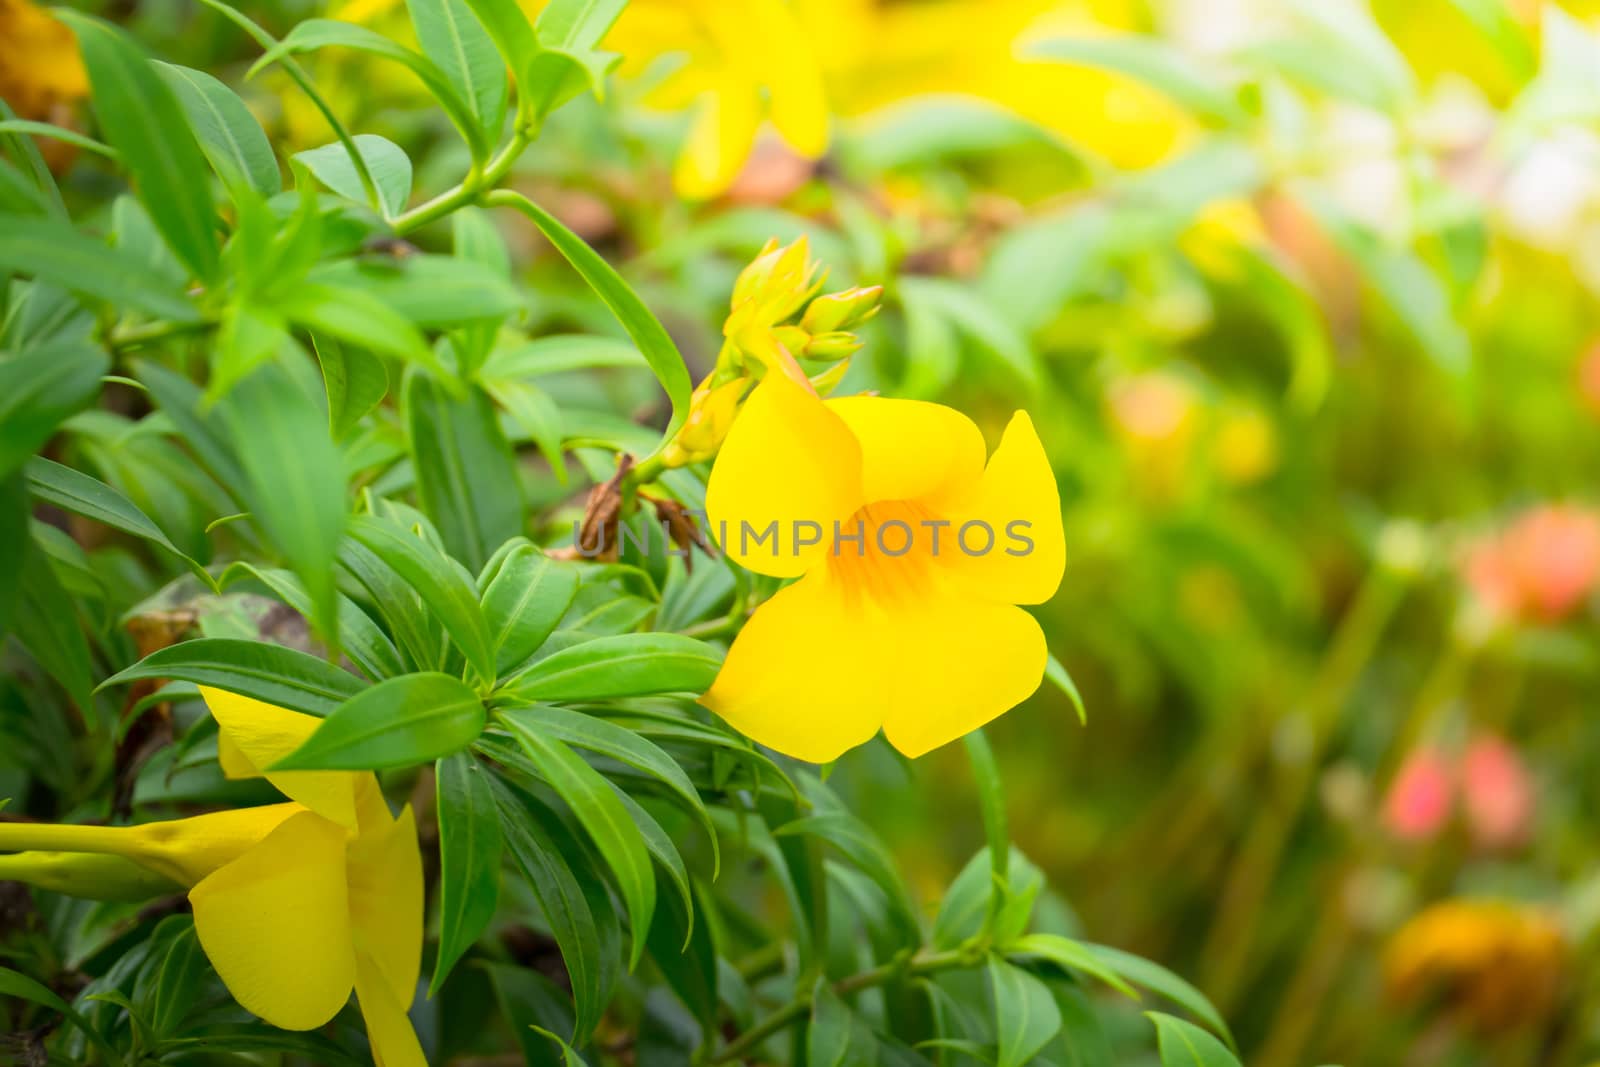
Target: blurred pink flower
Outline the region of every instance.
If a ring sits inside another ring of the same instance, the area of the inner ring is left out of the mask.
[[[1438,833],[1450,818],[1454,788],[1454,774],[1451,763],[1444,753],[1433,747],[1424,747],[1412,752],[1402,765],[1385,799],[1383,821],[1389,831],[1399,839],[1413,841],[1427,839]]]
[[[1468,824],[1474,838],[1481,846],[1502,847],[1517,843],[1525,838],[1531,822],[1534,806],[1534,791],[1531,775],[1516,750],[1502,738],[1487,734],[1474,740],[1463,755],[1460,767],[1460,781]]]
[[[1495,615],[1507,621],[1557,622],[1570,615],[1593,589],[1600,576],[1600,516],[1591,510],[1567,505],[1544,505],[1523,514],[1501,533],[1477,544],[1467,553],[1464,578],[1478,600]]]

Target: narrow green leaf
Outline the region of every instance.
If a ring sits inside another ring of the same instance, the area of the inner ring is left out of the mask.
[[[372,770],[420,765],[465,749],[482,733],[486,716],[482,702],[475,692],[457,678],[432,672],[406,675],[388,679],[358,693],[332,712],[300,747],[276,764],[274,770]]]
[[[372,680],[377,681],[407,673],[394,644],[376,623],[353,601],[341,593],[338,598],[341,645],[343,650]],[[246,561],[237,561],[229,566],[220,584],[227,586],[239,575],[247,575],[262,583],[293,609],[309,619],[313,610],[310,592],[293,572],[283,569],[257,566]]]
[[[388,373],[382,361],[360,347],[348,347],[330,336],[313,336],[313,343],[322,373],[328,400],[330,433],[337,442],[345,440],[364,416],[382,402],[388,391],[389,384]]]
[[[1133,999],[1139,999],[1139,994],[1125,979],[1097,956],[1091,947],[1063,936],[1045,933],[1023,935],[1007,943],[1004,948],[1008,955],[1032,956],[1050,961],[1062,967],[1089,975]]]
[[[541,647],[559,623],[577,593],[580,577],[577,567],[569,563],[553,561],[531,543],[523,542],[507,553],[483,594],[482,605],[496,659],[497,672],[503,676],[526,660]]]
[[[532,25],[515,0],[465,0],[494,44],[508,70],[520,72],[526,59],[539,50],[539,42]],[[519,112],[524,111],[524,105],[519,102]]]
[[[74,30],[91,85],[94,108],[101,134],[118,150],[153,221],[175,251],[202,280],[214,277],[219,264],[217,221],[206,176],[205,161],[176,96],[135,44],[120,30],[96,18],[63,8],[56,14]]]
[[[412,164],[406,153],[392,142],[377,135],[357,134],[353,140],[377,188],[380,208],[386,218],[392,218],[402,212],[410,196],[412,180]],[[360,203],[365,203],[365,193],[360,176],[343,144],[334,143],[296,153],[294,159],[304,165],[315,177],[336,194]]]
[[[428,57],[403,46],[369,28],[351,23],[326,19],[309,19],[297,24],[285,38],[267,51],[250,70],[252,75],[264,67],[298,53],[334,46],[345,47],[398,62],[406,67],[419,78],[463,137],[476,160],[482,160],[488,154],[489,138],[471,103],[462,97],[449,77]],[[382,194],[383,179],[367,147],[361,144],[361,135],[354,140]],[[385,195],[383,207],[390,218],[400,212]],[[365,202],[364,188],[362,194],[350,198]],[[406,173],[409,185],[410,166],[407,160]]]
[[[532,701],[564,701],[593,700],[674,692],[700,693],[710,686],[720,668],[721,655],[712,645],[673,633],[618,634],[595,639],[553,653],[511,679],[507,687],[511,696]]]
[[[991,748],[981,730],[975,730],[965,736],[964,740],[977,789],[991,863],[992,885],[992,911],[997,914],[1003,900],[1004,891],[1009,883],[1009,867],[1010,845],[1003,785],[999,768]]]
[[[617,318],[634,342],[665,390],[671,405],[672,415],[662,437],[663,442],[671,438],[687,414],[691,383],[686,365],[666,330],[610,264],[556,218],[520,194],[503,190],[489,194],[485,202],[493,206],[509,206],[526,214],[545,236],[572,265]]]
[[[495,677],[493,652],[473,581],[460,565],[440,554],[420,538],[404,531],[392,524],[372,517],[363,516],[356,519],[350,530],[354,538],[369,549],[411,586],[441,623],[481,680],[492,683]]]
[[[62,1015],[85,1035],[108,1059],[111,1064],[123,1064],[123,1058],[87,1020],[64,1000],[42,984],[27,976],[9,968],[0,967],[0,994],[9,997],[15,997],[45,1007]]]
[[[453,967],[487,928],[494,915],[500,893],[500,867],[504,843],[487,770],[464,751],[440,759],[435,766],[436,799],[440,844],[440,942],[428,995],[435,996]]]
[[[360,679],[323,660],[294,649],[262,642],[225,638],[199,638],[160,649],[100,684],[102,689],[139,680],[171,678],[242,695],[276,706],[321,717],[328,715],[366,688]]]
[[[606,995],[605,964],[601,957],[601,940],[597,922],[582,887],[555,840],[542,807],[531,803],[517,791],[496,780],[494,784],[506,849],[520,869],[551,930],[570,980],[575,1008],[574,1040],[582,1040],[599,1023]]]
[[[192,304],[133,259],[101,241],[79,233],[64,222],[14,215],[0,215],[0,273],[12,273],[45,281],[119,309],[131,309],[178,322],[195,322],[201,317]]]
[[[1231,1045],[1232,1037],[1226,1023],[1219,1012],[1202,992],[1184,979],[1158,964],[1127,952],[1104,945],[1084,944],[1087,949],[1111,970],[1133,984],[1161,995],[1187,1010],[1219,1034]]]
[[[563,450],[564,431],[560,408],[549,394],[526,382],[482,377],[482,384],[499,406],[505,409],[534,442],[562,484],[566,484],[567,472]]]
[[[120,157],[115,149],[67,127],[56,126],[46,122],[18,119],[0,121],[0,134],[24,134],[57,140],[83,150],[95,153],[113,161],[119,161]]]
[[[426,613],[421,599],[399,574],[367,547],[352,539],[348,539],[339,547],[340,566],[366,590],[379,616],[392,635],[407,664],[414,670],[436,669],[444,665],[445,642],[443,629]]]
[[[698,821],[708,836],[714,855],[718,853],[719,843],[709,812],[687,774],[664,750],[633,731],[604,719],[559,707],[541,707],[501,711],[501,717],[517,735],[539,732],[577,748],[608,757],[654,778],[665,786]]]
[[[155,523],[118,490],[86,474],[43,457],[37,456],[27,461],[25,470],[29,489],[34,497],[59,508],[105,524],[155,544],[188,563],[209,584],[211,580],[201,564],[185,555]]]
[[[655,908],[655,882],[649,852],[637,826],[604,777],[569,748],[553,737],[533,729],[515,729],[517,739],[541,775],[568,804],[612,870],[629,914],[632,936],[629,967],[636,965],[645,947]]]
[[[703,1033],[709,1036],[715,1032],[719,1013],[718,962],[711,924],[703,921],[695,924],[692,914],[681,901],[674,900],[657,907],[648,942],[649,952],[670,988],[701,1025]],[[692,888],[688,907],[704,909],[697,902],[698,891]]]
[[[270,363],[237,384],[218,407],[246,479],[238,488],[256,522],[263,528],[311,593],[314,625],[337,648],[338,626],[334,565],[347,518],[343,462],[318,405],[300,389],[284,368]]]
[[[1162,1067],[1241,1067],[1240,1062],[1225,1045],[1210,1033],[1184,1020],[1157,1012],[1146,1012],[1146,1016],[1156,1027]]]
[[[522,532],[525,517],[519,476],[513,452],[502,434],[493,403],[475,384],[460,399],[450,397],[432,377],[412,371],[405,380],[403,399],[410,448],[422,509],[436,525],[447,549],[471,570],[477,571],[500,544]]]
[[[13,356],[0,355],[0,479],[22,466],[54,433],[60,422],[89,404],[98,395],[101,377],[111,366],[105,352],[90,344],[58,342],[35,348]]]
[[[494,42],[465,0],[407,0],[407,8],[423,51],[453,84],[469,108],[479,128],[491,138],[498,136],[505,115],[509,86],[506,68],[496,51]]]
[[[1045,678],[1065,695],[1072,703],[1082,724],[1087,721],[1084,703],[1074,681],[1061,663],[1051,654],[1047,658]]]
[[[210,74],[179,65],[157,62],[157,68],[182,105],[203,151],[226,186],[243,182],[264,197],[274,196],[282,190],[282,179],[272,147],[260,125],[237,94]]]
[[[806,1067],[847,1067],[853,1026],[850,1010],[834,991],[826,979],[819,979],[812,997],[810,1019],[807,1031],[807,1052]]]
[[[480,263],[447,256],[414,253],[404,259],[375,262],[342,261],[323,265],[312,272],[310,282],[367,292],[420,327],[444,327],[502,318],[521,308],[521,298],[506,276]]]
[[[892,857],[882,842],[862,820],[844,811],[831,811],[787,821],[772,832],[781,841],[786,838],[813,837],[829,845],[876,885],[885,897],[895,929],[892,934],[902,945],[916,945],[921,939],[916,907]]]
[[[87,640],[81,627],[73,601],[38,548],[30,543],[22,560],[9,561],[8,566],[22,565],[22,572],[18,586],[19,598],[12,623],[13,635],[30,651],[47,673],[61,685],[92,729],[99,720],[93,699],[94,670]]]
[[[290,320],[354,346],[393,356],[444,372],[421,334],[407,318],[373,295],[363,290],[318,283],[306,282],[276,296],[275,307]]]
[[[996,957],[990,957],[987,969],[994,1004],[997,1045],[996,1067],[1019,1067],[1029,1061],[1059,1032],[1062,1021],[1059,1007],[1047,986],[1035,976]]]

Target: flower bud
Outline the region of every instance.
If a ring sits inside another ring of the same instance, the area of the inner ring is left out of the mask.
[[[882,286],[853,288],[817,297],[807,308],[801,320],[801,328],[813,335],[826,334],[849,329],[867,320],[878,311],[882,294]]]
[[[829,362],[847,358],[863,347],[855,334],[844,331],[836,331],[810,337],[803,351],[804,356],[810,359]]]
[[[749,379],[740,377],[715,386],[709,385],[709,379],[697,387],[691,398],[689,413],[664,457],[669,466],[681,466],[714,456],[731,427]]]

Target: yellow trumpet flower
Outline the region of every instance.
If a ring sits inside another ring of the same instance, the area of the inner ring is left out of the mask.
[[[606,40],[606,46],[631,59],[653,59],[664,50],[681,50],[688,55],[683,68],[652,95],[651,102],[672,110],[692,108],[691,127],[674,169],[674,185],[685,198],[707,198],[725,191],[745,164],[764,121],[769,121],[780,137],[798,154],[815,160],[826,150],[829,138],[829,117],[821,70],[812,42],[786,0],[749,0],[735,5],[719,0],[641,0],[632,5]]]
[[[143,884],[153,892],[187,885],[199,942],[234,998],[248,1010],[283,1030],[310,1030],[328,1023],[356,992],[378,1067],[427,1067],[407,1013],[419,980],[424,886],[412,811],[392,816],[371,773],[262,771],[300,746],[321,720],[233,694],[202,688],[202,694],[219,724],[219,759],[228,777],[264,776],[293,802],[128,827],[0,824],[0,848],[21,855],[0,857],[0,877],[15,877],[44,888],[90,896],[125,895]]]
[[[1026,413],[1016,413],[986,467],[983,435],[967,416],[938,404],[864,396],[823,400],[788,376],[768,373],[746,402],[719,453],[707,487],[707,517],[725,552],[748,569],[774,577],[799,579],[759,607],[737,638],[703,704],[756,741],[800,759],[826,763],[882,730],[897,749],[913,758],[981,726],[1032,695],[1042,679],[1048,653],[1037,621],[1016,605],[1041,603],[1054,594],[1063,573],[1065,552],[1058,492],[1045,452]]]

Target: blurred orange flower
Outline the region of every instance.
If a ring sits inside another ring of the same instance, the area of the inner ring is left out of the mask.
[[[1384,958],[1385,979],[1392,997],[1412,1004],[1428,996],[1440,997],[1457,1011],[1466,1025],[1483,1032],[1502,1031],[1546,1017],[1555,1005],[1561,986],[1567,953],[1566,937],[1555,919],[1541,909],[1503,901],[1453,900],[1433,905],[1406,923],[1390,940]]]
[[[1468,831],[1476,845],[1490,849],[1509,847],[1525,840],[1534,815],[1535,791],[1532,776],[1517,750],[1502,737],[1485,733],[1473,739],[1459,757],[1432,745],[1419,748],[1406,757],[1385,799],[1382,821],[1391,835],[1405,841],[1430,840],[1443,830],[1453,815],[1458,795]]]
[[[1425,747],[1412,752],[1405,760],[1391,787],[1384,803],[1383,822],[1391,834],[1399,839],[1411,841],[1429,839],[1441,831],[1450,818],[1455,773],[1447,756],[1437,748]]]
[[[1477,601],[1499,621],[1554,623],[1569,617],[1591,592],[1600,576],[1600,516],[1589,509],[1566,505],[1544,505],[1524,514],[1503,532],[1480,542],[1469,551],[1465,566],[1465,579]]]
[[[72,104],[87,96],[89,87],[74,35],[66,26],[28,0],[0,0],[0,97],[21,118],[69,126]],[[76,154],[72,147],[60,141],[41,139],[40,149],[51,169],[60,172]]]

